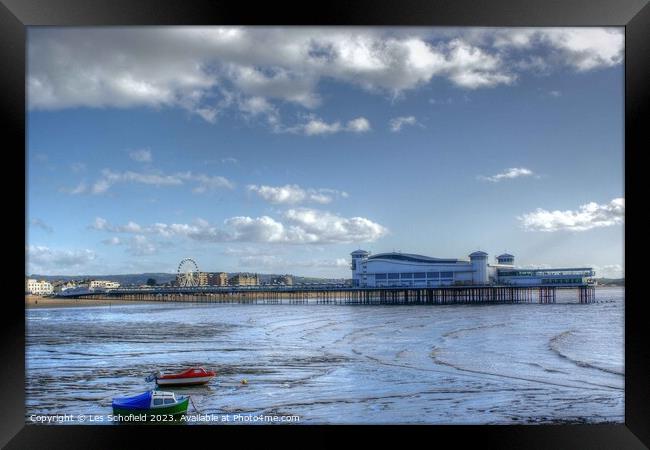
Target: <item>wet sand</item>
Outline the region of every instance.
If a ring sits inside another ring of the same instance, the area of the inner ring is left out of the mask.
[[[110,415],[112,398],[139,394],[155,386],[144,378],[156,370],[174,372],[199,365],[217,371],[217,377],[206,385],[174,389],[193,398],[190,412],[223,417],[298,416],[302,424],[535,424],[624,423],[624,290],[611,288],[598,297],[599,303],[584,305],[573,303],[541,304],[355,306],[316,304],[165,303],[97,308],[35,308],[26,310],[25,362],[26,423],[32,414]]]
[[[68,299],[62,298],[51,298],[29,295],[25,295],[25,307],[30,309],[33,308],[55,308],[76,307],[99,306],[125,305],[132,304],[159,303],[161,302],[152,302],[129,300],[125,300],[109,298],[77,299],[72,298]]]

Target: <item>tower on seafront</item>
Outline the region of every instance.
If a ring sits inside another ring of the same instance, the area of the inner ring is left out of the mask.
[[[363,250],[359,249],[351,252],[351,260],[352,282],[352,286],[360,286],[362,280],[363,274],[363,260],[369,256],[370,252]]]
[[[481,251],[475,251],[469,255],[471,265],[473,270],[472,279],[472,284],[488,284],[488,253]]]

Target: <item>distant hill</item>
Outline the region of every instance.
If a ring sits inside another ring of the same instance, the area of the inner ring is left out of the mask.
[[[35,274],[28,276],[31,278],[43,279],[49,281],[55,281],[84,280],[88,279],[93,280],[107,280],[119,282],[122,285],[141,285],[146,283],[149,278],[155,279],[157,283],[162,284],[169,282],[176,279],[176,274],[164,273],[144,273],[140,274],[103,275],[76,275],[72,276],[56,275],[41,275]]]
[[[176,274],[172,273],[143,273],[141,274],[101,275],[75,275],[71,276],[59,275],[43,275],[35,274],[29,275],[29,278],[43,279],[49,281],[92,280],[109,280],[118,282],[122,285],[141,285],[146,283],[149,278],[155,279],[158,284],[164,284],[172,281],[176,279]],[[294,284],[303,283],[321,283],[340,282],[345,281],[342,279],[336,279],[309,277],[292,276]],[[267,283],[274,278],[280,276],[280,274],[259,274],[261,283]],[[239,272],[228,273],[229,278]]]

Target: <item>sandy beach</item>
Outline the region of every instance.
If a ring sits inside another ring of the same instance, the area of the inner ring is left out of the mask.
[[[156,303],[160,302],[152,302],[128,300],[123,300],[111,298],[76,299],[55,298],[51,298],[29,295],[25,295],[25,308],[51,308],[76,307],[99,306],[105,306],[131,304]]]

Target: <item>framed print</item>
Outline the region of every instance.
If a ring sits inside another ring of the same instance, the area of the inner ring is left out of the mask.
[[[315,8],[266,5],[252,13],[250,6],[196,1],[187,3],[2,2],[3,103],[8,133],[24,148],[24,303],[9,300],[4,343],[5,364],[3,442],[8,447],[121,445],[139,432],[153,439],[222,433],[331,431],[351,424],[379,433],[421,432],[463,441],[472,436],[493,448],[643,448],[648,445],[647,332],[642,297],[628,281],[640,267],[628,262],[638,224],[626,214],[626,204],[638,181],[648,101],[648,2],[494,2],[480,8],[473,2],[331,2]]]

